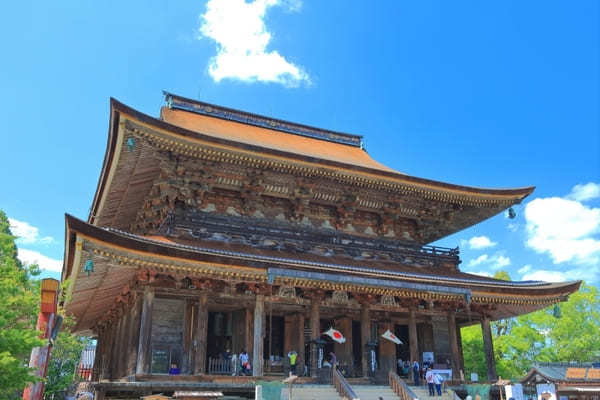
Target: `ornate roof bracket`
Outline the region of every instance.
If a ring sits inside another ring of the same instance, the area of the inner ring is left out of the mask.
[[[471,300],[471,289],[413,283],[351,276],[347,275],[340,275],[317,272],[311,272],[294,270],[277,268],[268,268],[267,273],[268,283],[272,285],[277,277],[288,278],[295,278],[334,282],[364,286],[369,286],[384,287],[394,289],[401,289],[417,291],[424,291],[455,296],[463,296],[468,305]]]

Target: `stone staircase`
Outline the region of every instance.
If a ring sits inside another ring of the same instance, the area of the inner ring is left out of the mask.
[[[447,389],[442,388],[442,396],[429,396],[428,385],[423,385],[419,386],[409,385],[410,390],[421,400],[454,400],[454,393]]]
[[[375,385],[352,385],[352,388],[360,400],[379,400],[380,398],[384,400],[399,400],[399,398],[392,390],[389,386]]]
[[[341,400],[341,398],[332,385],[318,385],[305,384],[301,385],[293,385],[293,400]],[[287,385],[281,390],[281,400],[289,400],[289,390]]]

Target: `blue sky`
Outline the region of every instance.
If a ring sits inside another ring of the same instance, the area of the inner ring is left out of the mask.
[[[514,279],[586,280],[600,285],[600,131],[599,4],[596,0],[504,2],[448,1],[386,1],[214,0],[202,1],[8,2],[4,7],[0,33],[3,61],[0,66],[1,158],[0,208],[6,212],[22,237],[18,242],[23,260],[37,260],[48,269],[60,270],[63,248],[65,211],[85,220],[93,198],[105,150],[110,96],[146,113],[158,116],[163,89],[191,98],[307,124],[364,135],[368,152],[376,159],[406,174],[459,184],[495,188],[537,186],[533,195],[515,209],[518,215],[513,221],[502,215],[440,241],[439,245],[461,248],[462,270],[490,275],[499,269],[507,270]]]

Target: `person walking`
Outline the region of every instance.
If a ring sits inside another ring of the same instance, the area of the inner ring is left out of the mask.
[[[434,383],[434,374],[430,367],[429,369],[428,367],[425,377],[428,386],[429,396],[435,396]]]
[[[418,361],[415,360],[413,363],[412,370],[413,368],[413,374],[414,382],[415,386],[419,386],[420,378],[420,369]]]

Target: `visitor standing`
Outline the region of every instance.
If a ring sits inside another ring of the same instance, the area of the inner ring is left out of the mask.
[[[441,390],[443,379],[439,374],[435,373],[433,376],[433,378],[436,390],[437,391],[437,395],[440,396],[442,395]]]
[[[419,386],[420,378],[420,369],[418,361],[415,360],[413,363],[412,370],[413,368],[413,374],[414,382],[415,386]]]
[[[292,351],[288,352],[288,356],[290,364],[290,370],[291,374],[296,375],[296,370],[297,352],[294,350],[290,350]]]
[[[435,394],[434,385],[434,374],[431,368],[427,368],[427,371],[425,377],[426,382],[427,382],[429,394],[430,396],[434,396]]]

